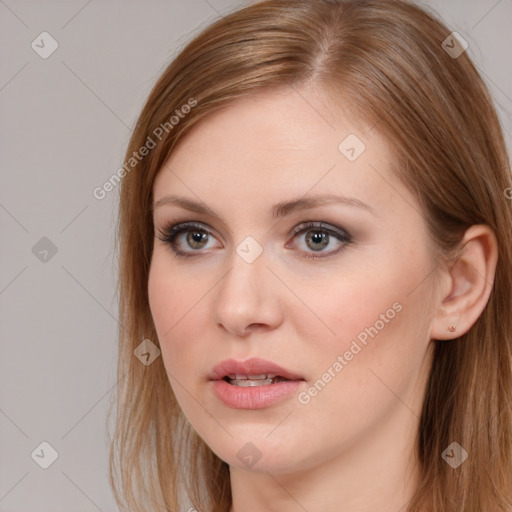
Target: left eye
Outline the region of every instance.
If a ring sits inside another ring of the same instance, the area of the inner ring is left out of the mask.
[[[328,225],[322,222],[307,222],[299,225],[292,232],[293,236],[292,240],[300,239],[299,235],[306,235],[302,239],[306,245],[299,249],[306,257],[315,258],[332,255],[340,251],[352,241],[350,234],[343,229]],[[191,256],[198,255],[207,245],[210,239],[214,239],[209,230],[200,224],[192,223],[181,223],[168,226],[159,230],[158,238],[169,246],[177,256]],[[327,250],[334,240],[336,241],[337,248]],[[322,256],[316,255],[322,252]],[[189,247],[184,249],[184,245]],[[285,247],[289,248],[287,243]]]
[[[305,234],[305,238],[298,238],[304,241],[307,250],[301,247],[301,251],[304,252],[306,257],[318,257],[323,257],[323,253],[327,256],[335,254],[341,250],[352,241],[350,234],[343,229],[328,225],[322,222],[308,222],[298,226],[294,231],[294,239],[301,235]],[[307,249],[310,249],[314,253],[322,253],[322,256],[318,256],[310,253]],[[333,245],[332,241],[337,248],[329,250],[323,250]]]

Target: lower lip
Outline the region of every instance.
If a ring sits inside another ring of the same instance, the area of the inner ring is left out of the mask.
[[[295,392],[300,388],[304,381],[300,380],[288,381],[283,381],[267,385],[243,387],[237,386],[230,384],[224,380],[215,380],[213,383],[214,394],[227,406],[238,409],[261,409],[272,405]]]

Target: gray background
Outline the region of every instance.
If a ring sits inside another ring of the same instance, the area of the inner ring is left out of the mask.
[[[239,0],[139,1],[127,0],[51,1],[0,0],[0,106],[1,176],[0,199],[0,333],[0,512],[62,511],[87,512],[117,510],[108,484],[105,416],[115,385],[117,306],[114,294],[116,266],[113,249],[117,189],[98,201],[91,191],[104,183],[121,165],[132,125],[154,81],[180,47],[214,19],[246,3]],[[469,42],[469,51],[483,73],[494,97],[511,148],[512,76],[510,58],[512,43],[512,0],[426,1],[441,13],[446,22]],[[45,30],[58,42],[58,48],[47,60],[40,57],[30,45]],[[59,454],[49,469],[42,469],[31,455],[46,440]]]

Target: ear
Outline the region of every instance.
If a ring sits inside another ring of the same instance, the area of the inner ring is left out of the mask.
[[[466,333],[476,322],[487,304],[493,285],[498,255],[498,247],[496,237],[492,229],[486,225],[474,225],[467,229],[461,241],[461,248],[455,262],[448,264],[443,281],[446,285],[441,293],[441,300],[431,326],[431,339],[444,340],[457,338]]]

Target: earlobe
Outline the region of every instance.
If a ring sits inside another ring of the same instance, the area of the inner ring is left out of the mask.
[[[448,292],[444,291],[440,293],[436,314],[432,323],[431,334],[431,339],[447,340],[457,338],[469,331],[479,318],[488,302],[493,285],[498,255],[497,241],[493,231],[488,225],[474,225],[467,229],[461,242],[461,248],[455,262],[446,269],[447,277],[451,285]]]

